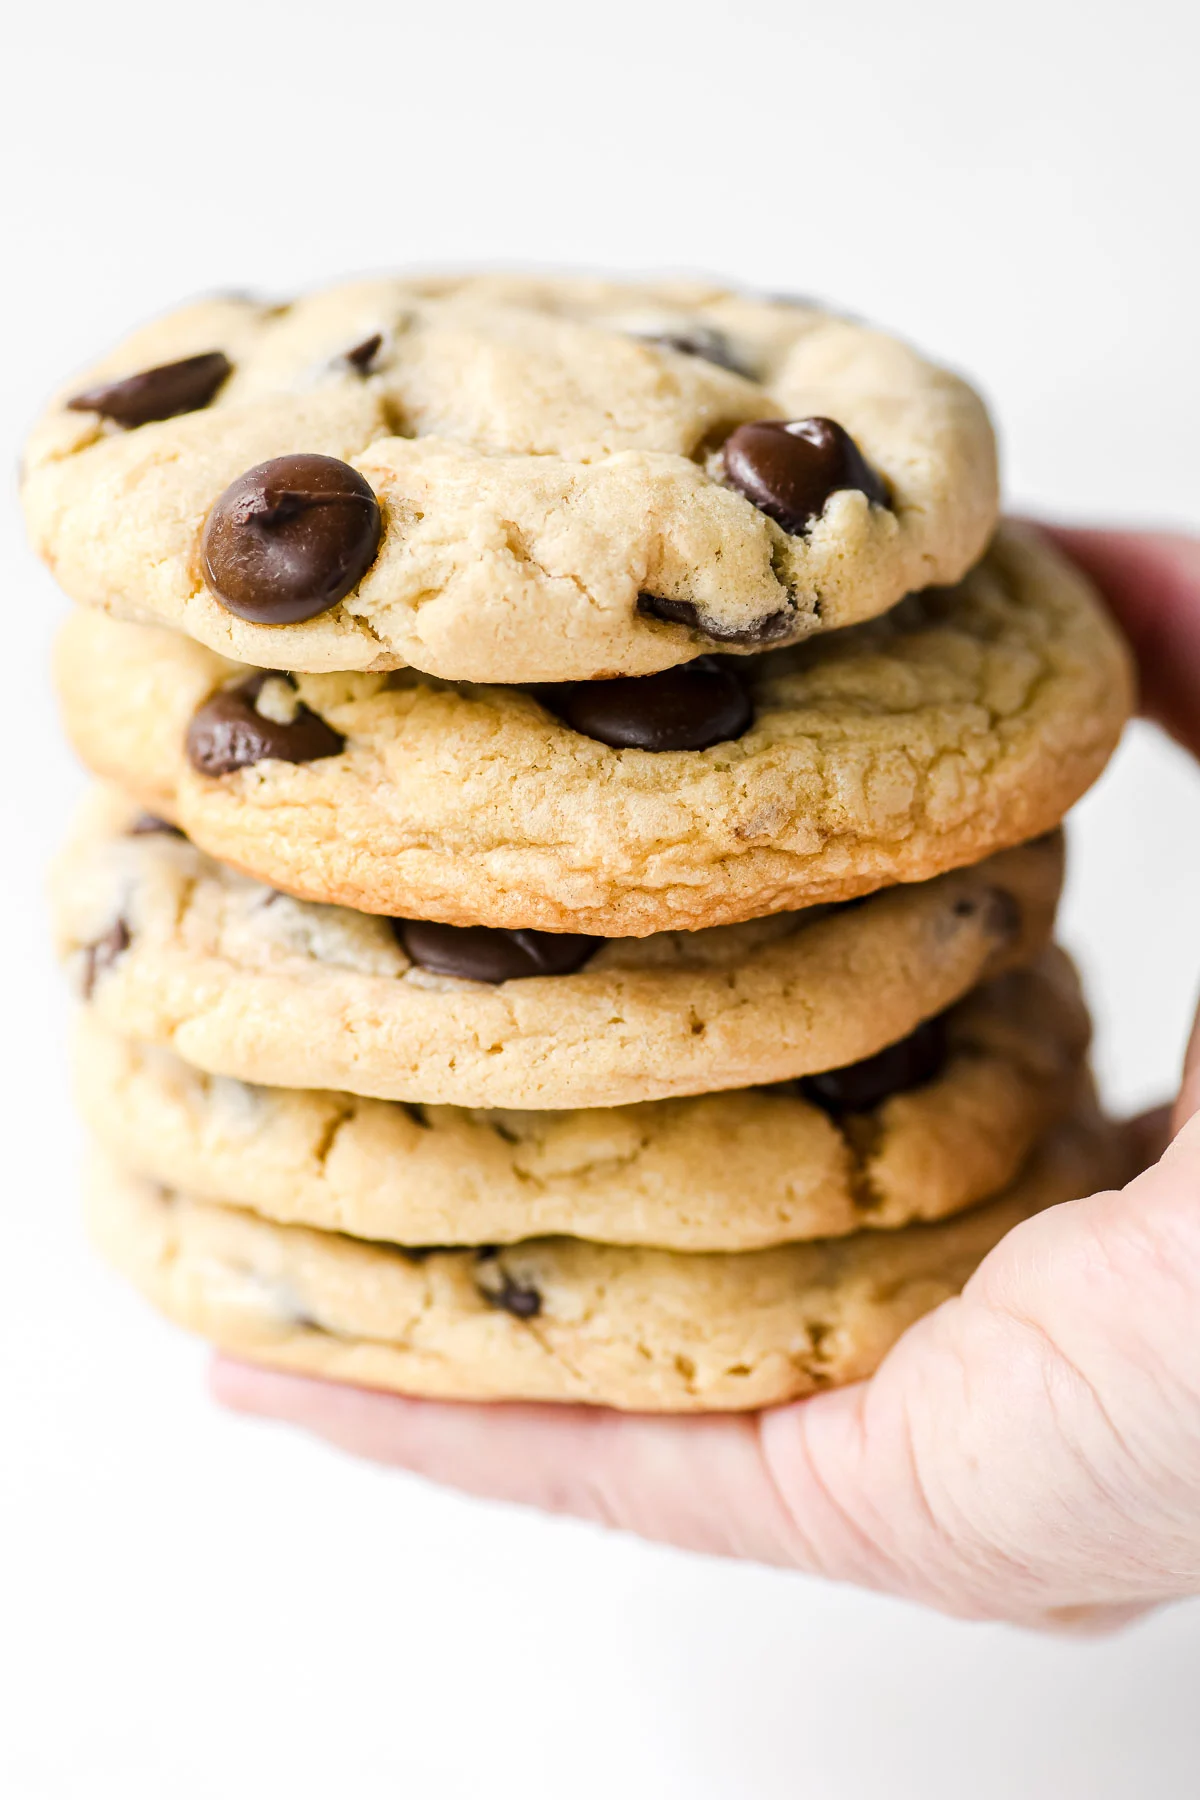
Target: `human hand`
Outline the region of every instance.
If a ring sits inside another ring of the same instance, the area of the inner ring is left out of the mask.
[[[1171,1124],[1176,1136],[1159,1161],[1124,1188],[1054,1208],[1022,1224],[985,1259],[963,1293],[908,1330],[870,1381],[755,1415],[666,1420],[579,1408],[431,1403],[366,1392],[219,1361],[214,1378],[217,1397],[233,1409],[296,1423],[347,1450],[480,1494],[570,1513],[700,1551],[755,1558],[919,1600],[953,1614],[1059,1627],[1108,1626],[1163,1600],[1200,1589],[1200,1044],[1198,1026]],[[1057,540],[1100,584],[1134,644],[1142,676],[1144,710],[1200,756],[1200,541],[1162,535],[1057,531]]]

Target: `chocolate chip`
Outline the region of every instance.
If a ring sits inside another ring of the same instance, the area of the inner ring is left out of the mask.
[[[637,600],[637,610],[641,614],[665,621],[684,624],[714,642],[748,646],[769,644],[787,636],[793,628],[795,614],[791,608],[784,608],[744,627],[728,627],[702,614],[694,602],[640,593]]]
[[[144,813],[136,818],[128,828],[127,835],[134,836],[160,834],[185,839],[186,835],[180,828],[155,815]]]
[[[497,1270],[499,1286],[478,1284],[481,1295],[490,1304],[509,1313],[518,1319],[527,1320],[537,1317],[542,1309],[543,1301],[540,1292],[530,1284],[518,1282],[501,1266]],[[494,1262],[498,1254],[494,1247],[488,1247],[476,1254],[476,1264]]]
[[[982,911],[984,928],[988,934],[1005,941],[1014,939],[1019,935],[1022,924],[1022,914],[1019,902],[1009,891],[992,887],[978,897],[964,896],[955,902],[952,911],[957,918],[971,918]]]
[[[579,934],[561,934],[530,930],[509,930],[478,927],[459,927],[426,921],[392,920],[393,931],[412,963],[439,974],[494,984],[526,978],[570,974],[579,968],[593,955],[603,939]]]
[[[891,1096],[923,1085],[935,1078],[945,1064],[948,1043],[943,1015],[923,1022],[911,1035],[872,1056],[841,1068],[802,1078],[799,1086],[804,1096],[831,1114],[869,1111]]]
[[[261,463],[238,477],[216,501],[203,531],[202,556],[206,580],[221,603],[236,616],[257,623],[284,624],[310,619],[331,608],[357,585],[376,556],[382,531],[381,514],[375,495],[364,478],[344,462],[324,455],[292,454]]]
[[[753,722],[753,706],[739,674],[707,656],[646,677],[628,677],[549,686],[537,691],[543,703],[572,730],[615,748],[635,748],[653,752],[699,750],[740,737]]]
[[[91,998],[98,977],[115,964],[130,946],[132,940],[128,924],[123,918],[119,918],[105,935],[87,948],[85,955],[81,988],[83,998],[87,1000]]]
[[[297,701],[293,718],[283,722],[260,713],[255,703],[267,681],[292,684],[289,677],[263,670],[234,687],[222,689],[201,706],[191,719],[186,738],[186,751],[193,767],[206,776],[218,776],[267,759],[300,764],[339,754],[346,741],[324,719]]]
[[[342,360],[363,376],[369,374],[371,365],[383,345],[383,334],[376,332],[344,353]]]
[[[212,351],[154,367],[117,381],[100,385],[75,395],[66,403],[69,410],[95,412],[129,429],[205,408],[232,371],[232,364],[222,351]]]
[[[723,452],[724,479],[791,535],[801,534],[819,517],[832,493],[852,489],[862,491],[872,503],[886,507],[889,494],[880,476],[868,465],[850,435],[833,420],[817,417],[796,421],[762,421],[740,425],[726,441]]]
[[[643,341],[684,354],[701,358],[728,371],[750,379],[750,372],[737,358],[724,334],[710,327],[698,324],[685,330],[644,335]]]
[[[505,1272],[502,1285],[497,1293],[487,1295],[492,1302],[519,1319],[526,1320],[539,1316],[542,1308],[542,1296],[533,1286],[517,1284]]]

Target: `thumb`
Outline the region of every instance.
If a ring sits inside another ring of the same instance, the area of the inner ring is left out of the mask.
[[[954,1611],[1027,1620],[1039,1613],[1066,1615],[1079,1605],[1136,1606],[1200,1587],[1200,1532],[1195,1525],[1200,1484],[1200,1357],[1190,1325],[1200,1294],[1200,1122],[1198,1117],[1178,1135],[1160,1162],[1121,1190],[1052,1208],[1015,1229],[986,1259],[959,1298],[930,1315],[902,1339],[869,1385],[765,1417],[761,1429],[767,1460],[798,1518],[833,1495],[869,1543],[886,1553],[891,1588]]]

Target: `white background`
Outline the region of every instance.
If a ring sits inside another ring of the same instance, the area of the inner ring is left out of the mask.
[[[189,6],[63,1],[19,8],[0,73],[0,159],[8,269],[0,291],[0,378],[8,464],[43,392],[140,318],[199,290],[233,286],[280,293],[354,269],[491,260],[720,272],[752,284],[817,292],[892,324],[977,375],[997,408],[1016,502],[1065,514],[1200,524],[1200,366],[1196,357],[1197,11],[1187,0],[1014,0],[987,10],[951,0],[536,3],[196,0]],[[1200,1607],[1181,1607],[1121,1639],[1085,1648],[958,1624],[798,1578],[685,1558],[562,1523],[469,1503],[348,1463],[300,1439],[219,1416],[204,1397],[204,1353],[157,1322],[90,1258],[75,1221],[79,1141],[64,1092],[66,1005],[48,954],[40,875],[81,781],[56,735],[45,669],[60,599],[24,550],[12,504],[3,524],[3,1099],[6,1111],[0,1625],[12,1662],[0,1685],[0,1790],[11,1800],[202,1800],[569,1795],[575,1800],[811,1800],[1183,1798],[1200,1792]],[[1138,1105],[1171,1085],[1200,968],[1200,779],[1180,754],[1140,727],[1078,817],[1067,935],[1082,954],[1102,1023],[1101,1069],[1113,1101]]]

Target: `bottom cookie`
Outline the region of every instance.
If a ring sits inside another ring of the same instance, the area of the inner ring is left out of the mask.
[[[752,1409],[867,1376],[909,1324],[958,1291],[987,1251],[1016,1224],[1044,1208],[1123,1179],[1123,1144],[1118,1130],[1087,1109],[1049,1138],[1005,1195],[949,1222],[741,1253],[695,1254],[604,1246],[564,1237],[531,1240],[501,1249],[402,1251],[305,1228],[274,1224],[244,1212],[178,1194],[98,1162],[89,1199],[90,1226],[101,1250],[168,1316],[240,1357],[324,1378],[414,1395],[475,1400],[519,1399],[597,1404],[632,1410],[676,1412]]]

